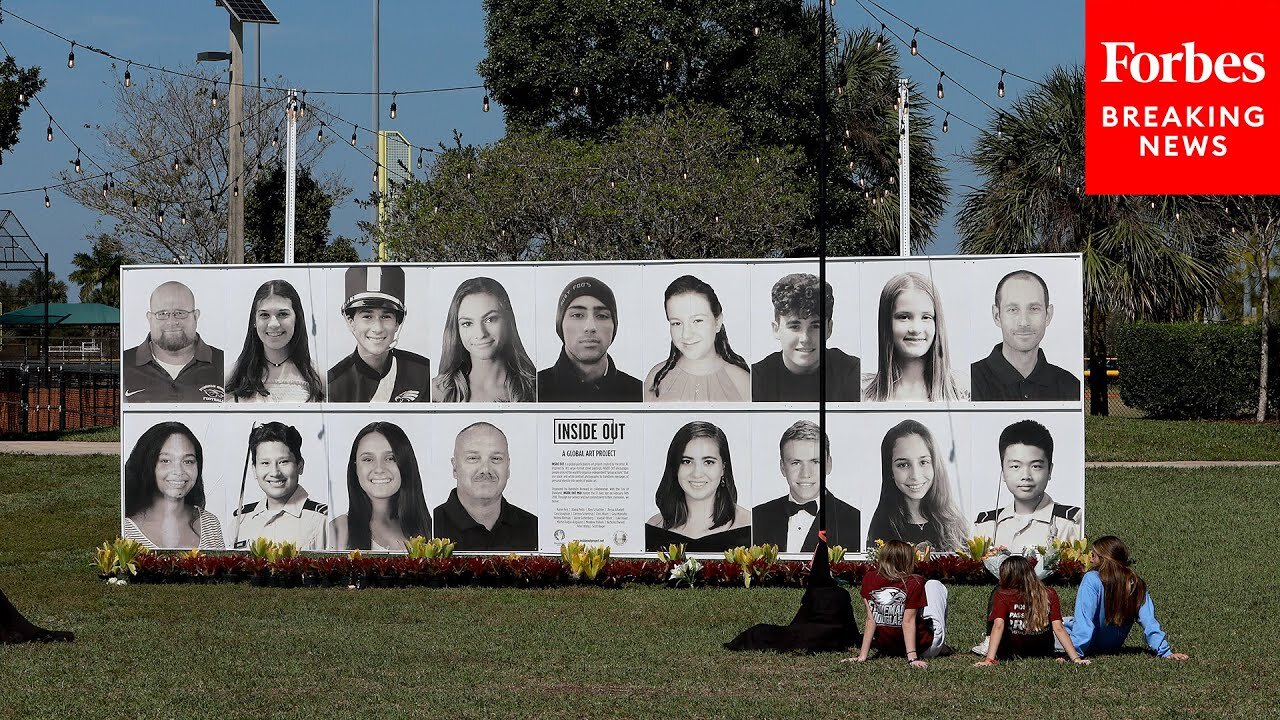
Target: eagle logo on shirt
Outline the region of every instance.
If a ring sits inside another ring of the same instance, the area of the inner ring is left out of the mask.
[[[873,616],[877,625],[894,626],[901,626],[905,608],[906,594],[903,589],[895,587],[882,587],[870,593],[871,599]]]
[[[393,398],[391,402],[416,402],[421,391],[415,390],[407,390],[400,393]]]

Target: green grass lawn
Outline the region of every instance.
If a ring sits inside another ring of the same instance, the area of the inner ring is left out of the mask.
[[[1086,461],[1248,460],[1280,461],[1280,424],[1222,421],[1178,421],[1086,416]]]
[[[1272,717],[1280,700],[1280,665],[1270,641],[1280,609],[1272,556],[1280,475],[1275,469],[1091,470],[1087,479],[1090,536],[1116,532],[1131,543],[1175,649],[1192,654],[1188,664],[1159,660],[1142,653],[1139,633],[1129,639],[1135,653],[1100,659],[1091,667],[1062,666],[1049,661],[1024,661],[978,670],[969,655],[936,660],[927,671],[913,671],[897,660],[841,665],[835,656],[810,657],[728,653],[719,645],[753,622],[787,622],[799,601],[799,590],[562,589],[558,590],[428,589],[403,590],[271,589],[246,586],[107,586],[88,568],[90,548],[117,534],[117,458],[0,456],[0,585],[36,623],[78,632],[74,645],[0,646],[0,718],[370,717],[734,718],[898,716],[1089,717]],[[979,640],[987,588],[954,587],[951,596],[950,644],[965,648]],[[1065,588],[1062,603],[1070,608],[1075,589]]]
[[[51,439],[71,441],[120,442],[120,425],[109,426],[83,429],[79,430],[69,430],[58,434]]]

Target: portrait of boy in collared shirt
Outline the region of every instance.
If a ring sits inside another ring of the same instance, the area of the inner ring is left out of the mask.
[[[1012,497],[1012,504],[979,514],[975,521],[973,536],[984,536],[1016,553],[1029,546],[1049,547],[1050,541],[1073,541],[1083,536],[1081,507],[1055,503],[1046,490],[1052,475],[1054,442],[1049,430],[1042,424],[1030,419],[1013,423],[1002,431],[999,440],[1002,482]]]
[[[326,546],[326,529],[328,521],[328,505],[312,500],[299,482],[305,466],[302,454],[302,436],[295,427],[275,421],[256,426],[250,434],[249,455],[252,472],[264,494],[263,499],[243,505],[235,512],[236,522],[234,549],[245,549],[260,537],[274,541],[295,543],[303,550],[323,550]]]

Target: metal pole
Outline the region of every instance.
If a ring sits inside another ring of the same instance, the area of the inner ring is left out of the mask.
[[[819,458],[818,530],[825,533],[827,516],[826,509],[827,448],[824,442],[826,436],[826,375],[825,371],[827,318],[830,310],[826,305],[827,207],[827,130],[826,126],[827,106],[828,23],[827,0],[819,0],[820,10],[820,43],[818,105],[818,125],[819,145],[818,168],[818,197],[817,220],[819,247],[819,361],[818,365],[819,381]]]
[[[373,34],[372,43],[373,47],[372,70],[373,93],[372,98],[372,127],[376,139],[379,135],[380,129],[380,113],[381,109],[380,96],[380,0],[373,0]],[[376,227],[379,221],[379,211],[378,204],[374,203],[372,209],[373,221]],[[373,190],[377,192],[378,188],[376,182]]]
[[[286,206],[285,215],[284,264],[293,264],[295,255],[296,176],[297,148],[297,119],[295,109],[296,91],[290,89],[290,98],[287,108]]]
[[[42,351],[44,371],[47,377],[49,370],[49,303],[51,292],[51,279],[49,269],[49,253],[43,253],[43,288],[44,292],[42,336]]]
[[[909,143],[910,136],[909,115],[909,96],[908,79],[899,78],[899,150],[900,230],[899,254],[903,257],[911,256],[910,235],[910,184],[909,161],[910,156]]]
[[[228,198],[228,211],[227,262],[231,264],[244,264],[244,254],[244,141],[242,136],[243,108],[243,24],[232,17],[230,21],[231,73],[228,95],[230,121],[228,179],[231,184],[239,188],[239,193],[231,192]]]

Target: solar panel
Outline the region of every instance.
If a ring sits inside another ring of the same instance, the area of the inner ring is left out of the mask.
[[[243,23],[280,24],[278,20],[266,6],[262,0],[215,0],[215,5],[225,7],[234,18]]]

